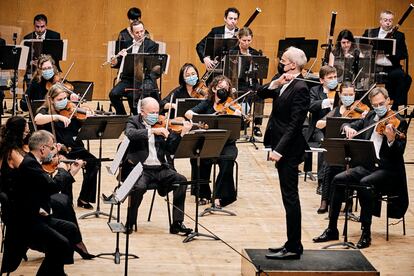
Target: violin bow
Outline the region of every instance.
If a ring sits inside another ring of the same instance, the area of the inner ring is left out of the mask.
[[[166,123],[166,127],[168,130],[169,121],[171,112],[172,106],[173,97],[175,93],[172,93],[170,98],[169,105],[170,103],[169,108],[167,114]]]
[[[92,85],[92,84],[91,82],[82,96],[79,100],[77,104],[74,109],[69,118],[71,120],[75,113],[78,108],[82,102],[82,101],[88,92],[90,88]]]
[[[354,85],[356,80],[362,71],[363,69],[363,67],[361,67],[357,74],[354,78],[352,82],[350,83],[353,85]]]
[[[230,106],[231,105],[244,97],[245,97],[249,94],[253,92],[253,90],[249,90],[249,91],[245,93],[237,98],[229,102],[226,107]],[[217,110],[214,114],[216,115],[218,112]]]
[[[61,83],[65,83],[64,82],[66,79],[68,75],[72,69],[75,63],[75,61],[73,61],[71,65],[65,74],[62,80],[61,79]]]
[[[364,98],[376,87],[377,83],[374,83],[366,93],[358,100],[357,99],[357,104],[355,104],[355,106],[348,111],[345,111],[348,113],[343,117],[345,117],[350,113],[355,110],[355,109],[359,103],[361,103]]]
[[[376,122],[375,122],[368,126],[358,131],[354,136],[354,137],[361,134],[362,133],[381,123],[384,122],[392,117],[396,116],[396,115],[405,110],[409,108],[409,106],[406,107],[401,109],[397,111],[391,115],[387,116]]]

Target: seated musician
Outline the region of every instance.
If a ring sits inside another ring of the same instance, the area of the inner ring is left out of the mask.
[[[55,130],[57,142],[62,144],[71,149],[67,155],[68,159],[83,159],[86,163],[83,178],[82,187],[77,202],[77,206],[86,209],[93,209],[92,203],[96,202],[96,192],[97,176],[99,165],[97,158],[85,149],[83,142],[74,139],[77,135],[83,120],[87,115],[83,114],[85,110],[74,108],[77,106],[68,100],[66,92],[62,88],[60,84],[54,84],[46,95],[46,99],[43,105],[38,109],[34,120],[37,125],[52,132]],[[76,110],[73,117],[69,118],[73,111]]]
[[[222,38],[234,38],[238,29],[237,24],[240,14],[239,10],[233,7],[232,7],[225,10],[224,15],[224,19],[225,25],[212,28],[210,32],[196,45],[196,50],[199,58],[202,63],[204,63],[206,70],[212,70],[215,66],[218,61],[215,60],[215,57],[206,56],[205,51],[207,40],[207,38],[221,37]]]
[[[64,270],[64,264],[74,264],[73,255],[75,247],[82,240],[78,229],[74,223],[59,219],[53,217],[50,203],[51,195],[59,191],[59,184],[43,170],[41,163],[51,158],[56,152],[57,147],[54,141],[52,134],[44,130],[42,130],[32,134],[29,140],[29,146],[30,152],[24,156],[18,168],[14,191],[17,196],[15,197],[16,215],[19,219],[18,226],[20,230],[24,229],[25,234],[20,236],[19,243],[30,246],[45,252],[45,257],[36,275],[65,275]]]
[[[56,79],[60,79],[58,70],[53,59],[50,55],[41,55],[37,61],[37,66],[32,79],[25,93],[31,101],[38,100],[44,100],[47,92],[51,85],[55,83]],[[23,111],[28,111],[27,103],[25,98],[21,99],[20,106]],[[69,90],[65,90],[71,100],[75,101],[78,100],[78,96],[75,94],[70,92],[70,86]]]
[[[404,33],[397,31],[390,37],[396,40],[396,55],[380,59],[382,62],[377,61],[378,65],[382,65],[384,71],[388,74],[386,83],[386,87],[389,92],[391,100],[393,100],[392,109],[397,110],[399,105],[404,104],[404,100],[411,84],[411,80],[407,78],[402,69],[400,62],[408,58],[408,53]],[[385,10],[380,12],[380,27],[373,29],[369,29],[365,30],[363,36],[366,37],[373,37],[384,38],[393,31],[394,12],[387,10]]]
[[[353,57],[355,53],[355,39],[351,31],[346,29],[343,29],[338,35],[334,49],[331,53],[329,59],[329,63],[327,63],[331,66],[334,66],[336,60]]]
[[[357,244],[357,248],[365,248],[370,246],[371,242],[371,223],[374,207],[378,203],[375,197],[375,192],[381,192],[390,193],[398,195],[398,199],[393,202],[395,213],[389,216],[399,218],[403,216],[408,206],[408,200],[406,176],[403,156],[406,143],[405,136],[397,134],[400,131],[405,132],[408,124],[398,114],[393,118],[395,124],[385,121],[385,127],[380,129],[375,126],[358,135],[357,138],[373,141],[376,156],[379,160],[379,166],[371,170],[361,166],[357,166],[346,171],[340,173],[334,177],[332,184],[335,188],[331,204],[331,208],[328,228],[319,236],[313,239],[314,242],[323,242],[339,239],[339,233],[337,229],[337,224],[340,207],[346,183],[351,183],[354,187],[358,186],[358,195],[361,205],[361,214],[360,218],[362,229],[362,234]],[[368,113],[365,118],[356,121],[350,124],[345,124],[342,128],[345,133],[347,138],[352,139],[357,133],[357,131],[374,124],[390,114],[390,100],[387,89],[378,87],[372,90],[369,95],[370,102],[374,110]]]
[[[231,49],[230,48],[229,55],[237,54],[235,55],[256,56],[261,56],[262,53],[250,47],[253,39],[253,33],[251,29],[247,27],[244,27],[239,30],[238,35],[238,45]],[[255,102],[254,115],[260,117],[255,117],[253,128],[253,134],[256,136],[261,137],[262,133],[260,129],[263,120],[261,116],[263,115],[264,103],[263,99],[257,97],[256,98],[254,94],[250,94],[243,99],[243,102],[247,104],[246,113],[247,113],[251,106],[254,98]],[[247,68],[241,69],[252,74],[250,77],[247,73],[240,75],[243,76],[238,79],[238,93],[245,93],[252,89],[254,93],[257,89],[259,84],[258,79],[254,75],[253,68],[250,68],[250,62]]]
[[[194,89],[195,89],[199,82],[199,74],[197,68],[193,64],[189,63],[185,63],[180,70],[179,77],[178,81],[180,86],[172,90],[165,98],[160,101],[160,109],[162,113],[167,112],[170,108],[170,101],[171,103],[171,108],[173,113],[177,109],[176,103],[176,99],[181,98],[194,98],[192,97],[201,98],[205,97],[201,94],[205,92],[200,93],[196,93]]]
[[[111,65],[113,67],[120,67],[123,59],[128,53],[136,54],[137,53],[158,53],[158,49],[159,45],[146,36],[144,24],[142,21],[133,21],[130,26],[134,39],[132,40],[125,41],[122,46],[125,47],[118,54],[118,58],[113,58]],[[122,102],[122,97],[127,97],[130,110],[135,116],[138,112],[134,106],[134,101],[136,102],[138,99],[134,97],[136,91],[129,91],[126,89],[134,89],[134,79],[132,75],[121,73],[120,82],[115,85],[110,92],[109,95],[112,106],[115,108],[116,114],[121,115],[127,114]],[[141,83],[135,88],[149,91],[149,95],[142,95],[143,97],[150,96],[158,100],[159,100],[159,95],[155,79],[159,76],[157,72],[146,72],[144,78],[143,83]],[[127,51],[126,49],[131,46],[132,47]],[[131,45],[135,43],[135,46]]]
[[[181,134],[171,133],[164,127],[153,127],[159,121],[159,104],[153,97],[148,97],[141,100],[140,114],[130,117],[126,125],[125,134],[131,140],[126,155],[126,159],[122,166],[122,179],[126,177],[138,163],[142,163],[143,167],[142,174],[134,185],[131,192],[131,205],[126,224],[127,231],[132,231],[132,226],[136,224],[138,209],[145,193],[149,185],[153,184],[157,184],[158,193],[162,196],[164,196],[173,189],[173,202],[174,206],[173,211],[173,222],[170,228],[170,233],[175,234],[183,233],[187,235],[191,233],[192,229],[188,228],[183,224],[184,216],[184,208],[186,193],[186,185],[173,186],[173,183],[186,181],[185,177],[174,170],[168,165],[166,156],[173,154],[180,141],[181,137],[190,131],[192,126],[191,122],[185,122]]]
[[[219,169],[219,173],[216,178],[215,207],[219,208],[230,204],[237,200],[233,173],[234,161],[237,157],[238,151],[235,140],[228,140],[225,145],[221,153],[218,161]],[[223,103],[230,98],[234,98],[231,81],[226,77],[221,75],[215,77],[210,84],[208,92],[209,94],[207,99],[185,113],[185,117],[191,120],[194,115],[203,114],[210,114],[221,113],[220,107],[220,103]],[[209,181],[212,167],[212,160],[208,159],[201,159],[200,179]],[[207,204],[211,199],[211,190],[209,185],[200,185],[199,195],[201,200],[198,204],[203,205]],[[194,162],[192,162],[192,178],[195,179],[197,169]],[[234,113],[236,115],[241,115],[240,109],[236,109]]]

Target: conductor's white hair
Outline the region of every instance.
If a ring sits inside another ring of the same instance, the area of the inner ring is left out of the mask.
[[[292,47],[287,48],[284,54],[286,55],[287,59],[291,62],[295,63],[300,69],[303,69],[307,62],[307,59],[305,53],[301,49],[294,47],[290,46]]]

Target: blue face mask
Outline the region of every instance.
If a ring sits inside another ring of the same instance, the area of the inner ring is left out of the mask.
[[[387,112],[388,110],[386,106],[384,105],[374,108],[374,110],[376,113],[380,118],[384,116]]]
[[[327,87],[331,90],[335,89],[336,88],[338,84],[337,79],[334,79],[327,81]]]
[[[54,70],[52,69],[45,69],[47,70],[43,70],[42,73],[42,77],[47,80],[51,79],[54,75]]]
[[[341,101],[345,107],[347,107],[351,106],[355,99],[355,96],[341,96]]]
[[[57,110],[61,110],[65,108],[68,102],[67,98],[66,98],[62,100],[54,103],[54,105]]]
[[[193,86],[197,83],[198,79],[198,76],[196,75],[192,75],[192,76],[185,78],[185,82],[189,85]]]
[[[151,114],[147,114],[144,118],[145,122],[150,125],[152,126],[153,125],[157,123],[158,121],[159,114],[157,113],[149,113]]]

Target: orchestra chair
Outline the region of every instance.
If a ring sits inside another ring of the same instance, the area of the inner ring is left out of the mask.
[[[390,218],[388,214],[388,209],[389,205],[393,203],[394,200],[398,200],[398,196],[393,196],[382,193],[379,192],[377,195],[377,200],[381,201],[380,205],[382,202],[386,202],[386,241],[390,240],[389,239],[389,226],[397,225],[398,224],[402,222],[402,227],[404,237],[406,234],[405,215],[404,215],[396,222],[390,222]]]

